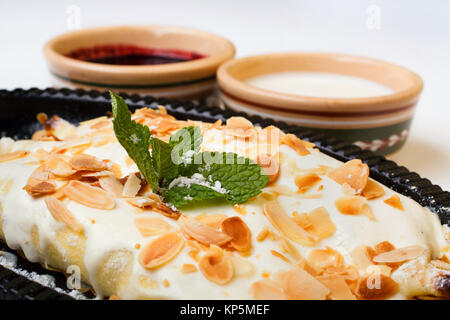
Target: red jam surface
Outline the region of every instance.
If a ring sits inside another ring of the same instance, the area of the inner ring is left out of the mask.
[[[88,48],[81,48],[74,50],[67,55],[67,57],[88,62],[116,65],[155,65],[172,63],[189,61],[203,58],[206,56],[193,52],[180,50],[166,49],[158,49],[146,48],[132,45],[118,44],[113,45],[108,45],[96,46]]]

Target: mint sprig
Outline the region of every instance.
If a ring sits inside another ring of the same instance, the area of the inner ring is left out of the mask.
[[[234,153],[216,152],[200,152],[202,140],[201,129],[196,126],[187,127],[179,130],[172,135],[168,143],[152,136],[148,128],[131,120],[131,114],[125,102],[121,97],[110,92],[112,101],[114,119],[113,123],[114,131],[119,142],[125,149],[151,187],[153,192],[161,195],[168,202],[179,208],[199,201],[217,199],[222,198],[233,204],[242,203],[259,194],[263,188],[268,184],[269,178],[264,172],[260,165],[247,158],[241,157]],[[150,155],[149,146],[152,150]]]

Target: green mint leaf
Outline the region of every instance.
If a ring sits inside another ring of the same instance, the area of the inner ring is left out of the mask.
[[[169,189],[163,191],[163,196],[166,201],[172,204],[177,208],[182,207],[195,202],[220,198],[224,198],[225,195],[218,192],[206,186],[201,185],[197,184],[192,184],[189,186],[175,186]]]
[[[159,189],[158,178],[153,168],[149,148],[151,132],[149,131],[148,127],[137,123],[131,119],[131,114],[124,99],[110,91],[112,105],[112,109],[114,117],[113,122],[113,126],[115,134],[119,142],[127,152],[130,157],[136,164],[139,170],[143,176],[150,185],[155,194]]]
[[[190,126],[181,129],[171,135],[170,139],[169,144],[174,147],[174,152],[181,157],[189,151],[196,153],[200,150],[202,139],[201,131],[200,127],[196,126]]]
[[[152,155],[151,159],[154,170],[157,174],[159,182],[162,185],[169,183],[172,179],[178,175],[178,166],[173,162],[172,157],[172,151],[173,149],[171,145],[155,137],[150,137],[150,144],[152,148]]]
[[[269,177],[264,172],[261,166],[247,158],[241,157],[234,153],[218,152],[202,152],[204,165],[199,168],[200,173],[212,184],[220,182],[221,187],[228,191],[225,196],[228,201],[234,204],[247,202],[252,197],[257,196],[269,181]]]

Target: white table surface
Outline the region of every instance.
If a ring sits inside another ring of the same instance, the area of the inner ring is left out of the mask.
[[[446,190],[450,189],[450,0],[415,1],[411,0],[344,0],[340,1],[266,0],[230,0],[226,1],[196,0],[159,1],[149,0],[106,1],[70,0],[48,1],[2,0],[0,6],[0,88],[33,87],[43,88],[51,85],[42,53],[43,42],[54,36],[74,28],[121,24],[160,24],[186,26],[206,30],[226,37],[236,45],[238,57],[262,53],[286,51],[317,51],[347,53],[384,59],[408,67],[422,76],[425,86],[415,117],[409,139],[403,149],[390,158],[440,185]]]

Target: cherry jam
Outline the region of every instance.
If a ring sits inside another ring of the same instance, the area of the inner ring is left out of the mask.
[[[80,48],[70,52],[67,56],[71,58],[88,62],[115,65],[154,65],[165,64],[189,61],[203,58],[206,56],[193,52],[180,50],[166,49],[157,49],[141,47],[132,45],[117,44],[115,45],[108,45],[96,46],[88,48]]]

